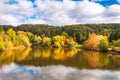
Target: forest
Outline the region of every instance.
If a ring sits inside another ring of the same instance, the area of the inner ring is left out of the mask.
[[[103,51],[115,51],[120,52],[120,24],[112,23],[110,24],[80,24],[72,25],[58,26],[54,26],[43,24],[34,24],[36,25],[30,24],[23,24],[15,27],[10,25],[0,25],[0,50],[4,50],[6,48],[15,47],[20,45],[23,46],[29,47],[29,46],[38,44],[44,46],[48,46],[59,47],[64,46],[62,47],[71,46],[82,46],[82,48],[90,50]]]

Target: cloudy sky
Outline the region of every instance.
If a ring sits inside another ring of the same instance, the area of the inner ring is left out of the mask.
[[[14,25],[14,26],[22,24],[42,24],[57,25],[62,26],[60,25],[78,24],[95,23],[120,23],[120,0],[0,0],[0,24],[9,25]]]

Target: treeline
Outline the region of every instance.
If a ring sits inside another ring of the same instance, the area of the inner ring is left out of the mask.
[[[52,45],[53,46],[58,47],[66,45],[73,45],[80,44],[84,44],[84,48],[93,50],[97,50],[101,49],[101,51],[105,51],[109,49],[107,48],[119,47],[120,49],[120,24],[84,24],[74,25],[58,26],[53,26],[42,24],[38,24],[34,25],[30,24],[24,24],[16,27],[5,25],[1,25],[0,27],[0,31],[3,31],[3,29],[6,33],[9,29],[9,28],[13,28],[15,31],[18,36],[18,34],[21,30],[22,31],[26,34],[27,34],[28,39],[29,39],[30,43],[35,44],[39,43],[40,44],[44,46],[48,46]],[[29,33],[31,34],[28,35],[28,33]]]
[[[61,35],[64,32],[66,32],[68,35],[69,36],[77,37],[78,44],[79,43],[81,43],[89,37],[87,36],[91,33],[95,33],[100,35],[104,35],[108,36],[110,41],[119,39],[120,37],[120,24],[84,24],[74,25],[58,26],[51,26],[43,24],[38,24],[34,25],[30,24],[24,24],[16,27],[4,25],[0,25],[4,28],[5,31],[9,29],[10,28],[14,28],[15,31],[17,31],[21,30],[27,32],[32,32],[32,33],[37,35],[44,36],[52,37],[57,35]],[[82,40],[83,41],[79,41],[78,37],[79,37],[80,36],[84,36]]]

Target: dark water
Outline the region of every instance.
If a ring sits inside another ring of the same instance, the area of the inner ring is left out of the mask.
[[[49,48],[41,48],[38,46],[36,46],[36,47],[24,49],[25,50],[17,50],[4,52],[0,52],[0,80],[89,80],[120,80],[120,55],[114,55],[103,53],[91,51],[85,51],[78,49],[69,49],[55,48],[57,49]]]

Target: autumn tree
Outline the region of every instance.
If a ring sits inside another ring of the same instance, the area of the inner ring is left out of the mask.
[[[83,45],[85,49],[95,50],[99,50],[100,41],[103,39],[103,41],[104,39],[105,41],[104,36],[100,35],[95,35],[97,34],[93,33],[91,34],[90,34],[88,38],[83,44]]]
[[[28,47],[32,45],[30,42],[29,38],[26,36],[22,34],[18,35],[19,38],[17,39],[21,39],[19,40],[23,42],[22,43],[23,45]]]
[[[68,45],[73,46],[73,45],[77,45],[77,41],[76,43],[73,38],[70,38],[68,44]]]
[[[5,44],[3,40],[3,36],[1,34],[0,36],[0,50],[4,50],[5,48]]]
[[[13,47],[13,42],[11,41],[11,37],[7,36],[9,35],[4,34],[3,38],[3,40],[4,38],[5,48],[9,48]],[[15,40],[15,39],[14,38],[14,40]]]
[[[33,40],[32,38],[32,43],[36,44],[40,44],[42,40],[40,36],[34,35]]]
[[[50,46],[51,44],[51,38],[47,37],[44,37],[42,41],[42,45],[45,46]]]
[[[62,36],[54,36],[53,38],[53,42],[55,47],[60,47],[64,45],[64,37]]]
[[[107,51],[107,50],[109,46],[108,38],[106,37],[104,37],[104,38],[100,40],[100,44],[99,45],[100,51],[104,51],[103,52]]]
[[[11,28],[9,29],[8,29],[6,33],[7,33],[8,36],[11,37],[11,40],[14,40],[16,35],[16,32]]]
[[[116,40],[112,40],[111,45],[113,45],[115,47],[120,47],[120,39]]]

